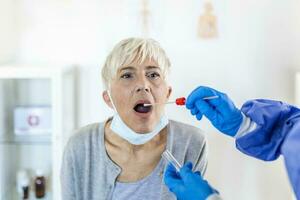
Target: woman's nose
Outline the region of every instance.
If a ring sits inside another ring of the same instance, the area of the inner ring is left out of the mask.
[[[136,88],[136,92],[142,92],[142,91],[146,92],[150,92],[150,89],[148,87],[144,86],[139,86]]]
[[[150,92],[149,84],[146,78],[144,77],[140,77],[136,83],[137,84],[136,87],[136,92],[142,92],[140,91],[146,92]]]

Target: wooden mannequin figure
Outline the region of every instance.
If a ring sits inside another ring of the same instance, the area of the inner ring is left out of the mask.
[[[217,19],[215,15],[213,15],[213,7],[211,3],[212,2],[205,2],[204,7],[204,14],[199,17],[198,26],[198,37],[203,38],[214,38],[218,36],[217,23]]]

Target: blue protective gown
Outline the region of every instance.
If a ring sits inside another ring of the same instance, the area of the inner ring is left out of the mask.
[[[300,109],[290,105],[277,101],[260,99],[258,100],[252,100],[245,103],[241,109],[244,114],[257,124],[256,129],[236,140],[236,147],[242,152],[256,158],[267,161],[271,161],[276,159],[281,155],[283,155],[285,164],[291,184],[298,200],[300,197]]]

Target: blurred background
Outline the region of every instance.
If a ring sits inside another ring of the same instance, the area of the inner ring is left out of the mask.
[[[100,72],[106,56],[117,42],[127,37],[151,37],[158,41],[166,51],[172,63],[169,82],[173,88],[172,98],[184,96],[199,85],[205,85],[213,87],[228,94],[239,108],[247,99],[260,98],[278,99],[293,104],[298,104],[298,87],[296,75],[300,68],[300,0],[225,0],[91,0],[86,1],[74,0],[0,0],[0,131],[0,199],[15,199],[24,192],[24,186],[28,185],[31,197],[35,195],[34,186],[38,177],[46,178],[46,199],[58,199],[59,187],[58,179],[61,155],[65,141],[68,137],[66,132],[93,122],[103,121],[113,113],[106,105],[101,96],[103,89]],[[219,191],[225,199],[239,200],[294,199],[283,163],[282,159],[266,163],[247,157],[236,150],[232,139],[221,136],[210,124],[207,120],[197,121],[184,108],[169,105],[166,110],[170,118],[194,125],[205,131],[209,146],[209,163],[206,177]],[[26,129],[15,122],[23,120],[36,109],[40,118],[52,117],[52,125],[45,125],[34,130],[30,128]],[[65,84],[70,76],[72,80],[69,84]],[[52,115],[47,114],[50,108]]]

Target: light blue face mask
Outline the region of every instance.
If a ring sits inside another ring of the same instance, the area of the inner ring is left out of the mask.
[[[108,90],[108,94],[113,106],[115,113],[114,115],[110,126],[111,130],[122,138],[126,140],[130,143],[136,145],[140,145],[144,144],[149,141],[154,137],[165,127],[166,127],[169,122],[168,118],[164,113],[155,127],[153,131],[146,133],[137,133],[127,126],[123,121],[119,115],[114,105],[109,91]]]

